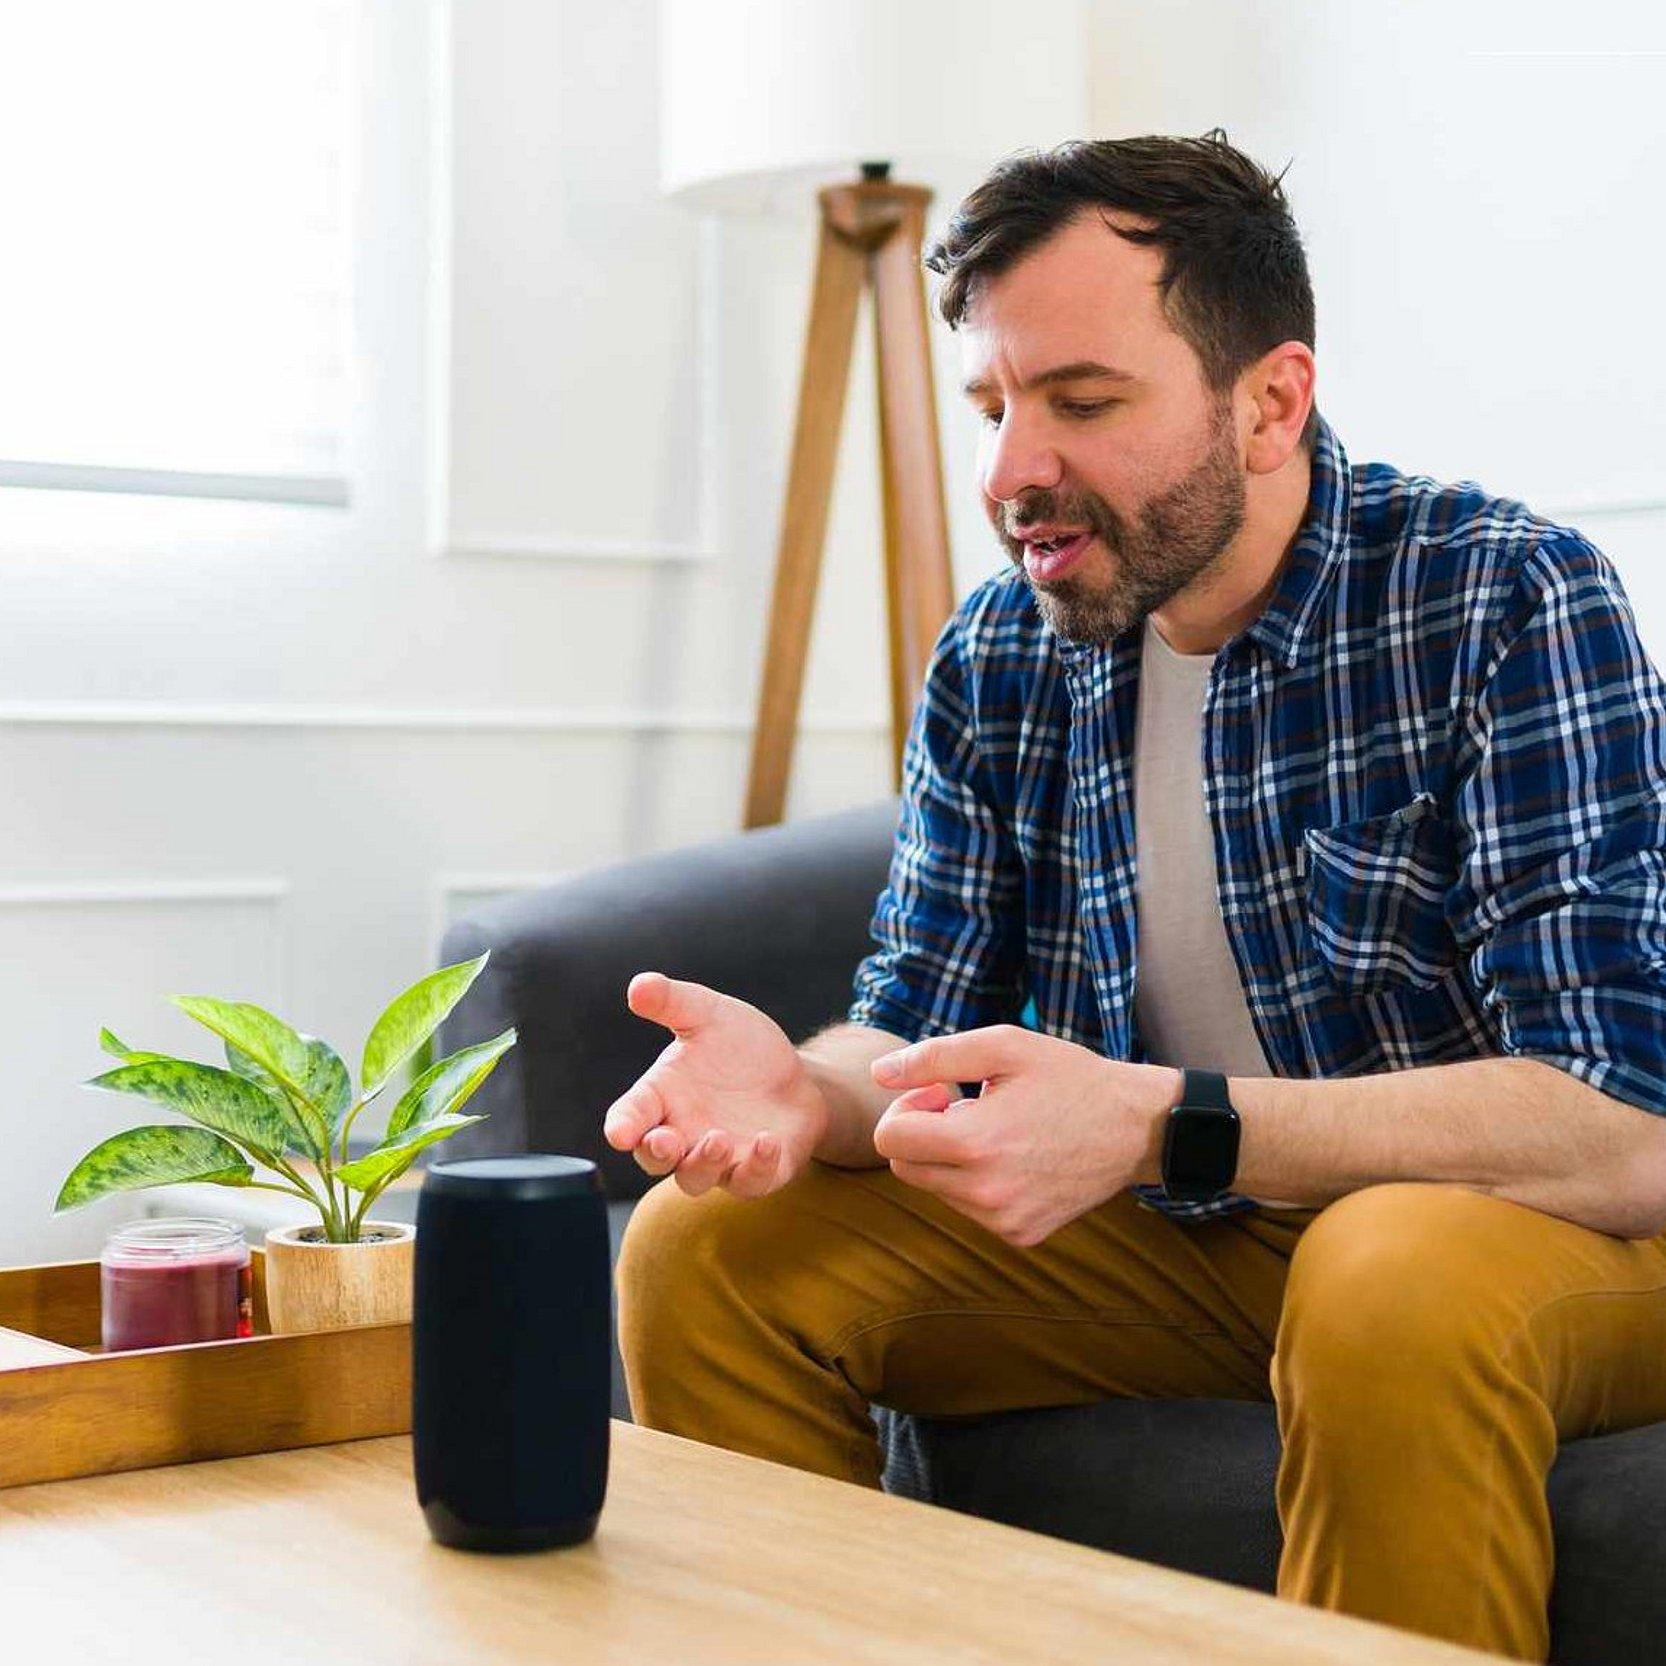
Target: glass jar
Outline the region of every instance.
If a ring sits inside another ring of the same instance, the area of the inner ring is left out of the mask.
[[[252,1334],[250,1254],[241,1225],[221,1219],[179,1218],[134,1222],[113,1230],[100,1257],[103,1349],[108,1352],[244,1337]]]

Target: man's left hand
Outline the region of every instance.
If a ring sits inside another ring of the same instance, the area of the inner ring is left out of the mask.
[[[1181,1074],[1176,1068],[1107,1059],[1082,1046],[1013,1025],[999,1025],[925,1040],[874,1061],[872,1075],[881,1087],[907,1089],[889,1105],[875,1126],[874,1146],[900,1180],[929,1191],[1015,1246],[1029,1248],[1130,1185],[1159,1182],[1162,1130],[1168,1108],[1178,1102]],[[945,1083],[983,1083],[978,1098],[958,1098]]]

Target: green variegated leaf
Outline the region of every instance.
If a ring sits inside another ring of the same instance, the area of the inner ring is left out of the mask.
[[[54,1208],[61,1213],[115,1192],[175,1183],[209,1181],[229,1185],[247,1185],[254,1169],[228,1141],[203,1128],[154,1125],[130,1129],[103,1142],[81,1159],[64,1182]]]
[[[343,1059],[329,1044],[314,1036],[303,1034],[302,1039],[309,1057],[308,1090],[324,1117],[332,1139],[339,1135],[341,1124],[352,1102],[352,1086],[349,1071]]]
[[[126,1063],[139,1063],[165,1059],[168,1055],[151,1052],[135,1051],[128,1048],[107,1027],[100,1030],[99,1041],[100,1049]]]
[[[170,996],[172,1003],[235,1047],[244,1058],[259,1066],[276,1084],[290,1108],[289,1127],[302,1137],[294,1142],[315,1157],[328,1158],[330,1133],[327,1115],[316,1096],[318,1064],[305,1039],[282,1020],[254,1004],[224,1001],[204,996]]]
[[[431,1065],[407,1089],[388,1118],[385,1137],[391,1139],[414,1125],[440,1115],[458,1111],[488,1076],[500,1058],[517,1041],[514,1027],[490,1040],[459,1051]]]
[[[323,1117],[332,1145],[340,1131],[341,1123],[352,1102],[352,1088],[347,1066],[334,1049],[318,1038],[303,1034],[299,1035],[308,1056],[305,1095]],[[229,1040],[224,1047],[230,1069],[262,1087],[278,1103],[293,1126],[295,1147],[305,1151],[311,1150],[311,1133],[292,1105],[280,1082],[267,1070]]]
[[[336,1170],[336,1177],[354,1190],[365,1191],[395,1177],[404,1170],[422,1149],[448,1137],[465,1127],[484,1121],[485,1117],[448,1114],[409,1127],[395,1138],[390,1138],[369,1152]]]
[[[360,1092],[367,1101],[381,1088],[395,1069],[429,1037],[460,1000],[489,959],[489,951],[474,960],[446,967],[424,977],[393,1000],[377,1019],[366,1041],[360,1077]]]
[[[230,1041],[225,1041],[224,1051],[228,1066],[233,1072],[263,1089],[284,1112],[286,1116],[293,1117],[288,1098],[278,1080],[256,1061]]]
[[[230,1070],[266,1092],[285,1123],[286,1135],[283,1150],[285,1154],[297,1151],[313,1157],[317,1156],[315,1133],[317,1122],[297,1108],[293,1098],[273,1075],[233,1043],[226,1040],[224,1050]]]
[[[86,1082],[87,1086],[137,1095],[263,1153],[280,1153],[289,1129],[280,1111],[264,1091],[232,1072],[190,1061],[168,1059],[118,1067]]]

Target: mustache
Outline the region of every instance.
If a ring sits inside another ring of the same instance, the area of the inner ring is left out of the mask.
[[[1060,524],[1085,527],[1094,532],[1104,532],[1107,518],[1097,505],[1078,500],[1062,500],[1050,494],[1039,494],[1023,501],[1021,505],[1008,507],[999,517],[998,526],[1004,536],[1014,541],[1022,541],[1025,531],[1038,524]]]

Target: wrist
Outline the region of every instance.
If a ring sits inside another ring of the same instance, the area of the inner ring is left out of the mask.
[[[819,1130],[809,1152],[812,1158],[839,1166],[869,1166],[879,1161],[872,1145],[872,1126],[867,1127],[865,1141],[854,1137],[839,1109],[844,1100],[838,1089],[839,1065],[801,1049],[796,1050],[802,1067],[806,1101],[811,1105],[813,1115],[819,1113]]]
[[[1180,1068],[1154,1065],[1145,1067],[1148,1074],[1149,1092],[1143,1108],[1145,1113],[1142,1147],[1132,1184],[1160,1186],[1162,1182],[1162,1151],[1170,1111],[1181,1102],[1183,1074]]]

